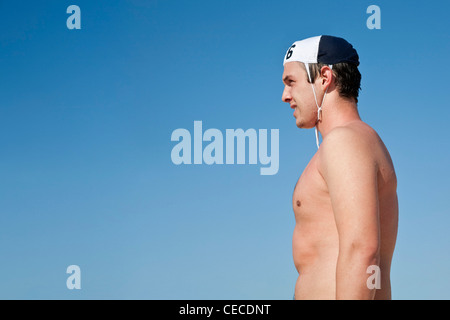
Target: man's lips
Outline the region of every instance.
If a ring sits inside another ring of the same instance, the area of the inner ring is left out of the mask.
[[[293,115],[295,118],[295,111],[297,110],[297,106],[296,105],[292,105],[290,106],[293,110],[294,109]]]

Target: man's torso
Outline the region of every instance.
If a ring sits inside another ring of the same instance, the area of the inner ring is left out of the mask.
[[[335,299],[336,291],[336,264],[339,252],[339,240],[330,198],[326,183],[320,172],[320,148],[310,161],[297,182],[293,195],[293,206],[296,223],[293,236],[293,252],[294,264],[300,274],[296,284],[295,293],[295,299]],[[398,216],[398,208],[396,188],[396,178],[392,161],[386,148],[376,132],[361,120],[348,125],[366,142],[370,144],[373,151],[373,157],[377,163],[379,169],[377,175],[381,245],[380,250],[381,287],[377,292],[375,299],[390,299],[390,265],[394,249],[397,232]]]

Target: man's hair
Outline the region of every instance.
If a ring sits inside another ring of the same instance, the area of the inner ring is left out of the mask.
[[[348,63],[338,63],[333,65],[332,70],[336,85],[339,93],[341,97],[350,98],[354,98],[357,104],[359,92],[361,89],[360,85],[361,81],[361,75],[356,65]],[[319,63],[315,64],[309,64],[309,68],[312,81],[314,82],[319,75],[321,70],[323,66],[327,66],[326,64]]]

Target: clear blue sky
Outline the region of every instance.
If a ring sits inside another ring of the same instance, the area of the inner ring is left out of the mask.
[[[400,215],[398,240],[392,268],[393,299],[449,299],[450,191],[448,122],[450,118],[448,92],[449,24],[450,4],[440,1],[401,2],[397,1],[284,1],[121,1],[99,0],[0,1],[0,299],[291,299],[297,275],[292,261],[291,240],[294,223],[291,199],[296,181],[316,149],[313,130],[297,130],[289,106],[281,102],[283,56],[292,41],[322,34],[342,36],[352,43],[360,55],[362,80],[359,108],[362,119],[376,129],[390,151],[397,172]],[[202,120],[204,128],[280,129],[279,174],[261,177],[258,165],[174,165],[171,160],[171,133],[179,127],[193,131],[194,120]],[[75,263],[81,267],[82,290],[66,289],[66,267]],[[81,30],[66,29],[66,8],[73,3],[81,8]],[[381,30],[368,30],[366,8],[373,3],[381,7]]]

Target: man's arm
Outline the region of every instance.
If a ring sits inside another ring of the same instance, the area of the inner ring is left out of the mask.
[[[372,265],[379,265],[379,248],[380,244],[379,215],[377,177],[377,168],[370,145],[351,129],[345,128],[335,128],[326,138],[321,146],[320,165],[320,171],[327,184],[334,214],[339,237],[339,252],[336,271],[336,299],[373,299],[375,295],[375,289],[368,289],[367,280],[370,276],[367,272],[367,268]]]

